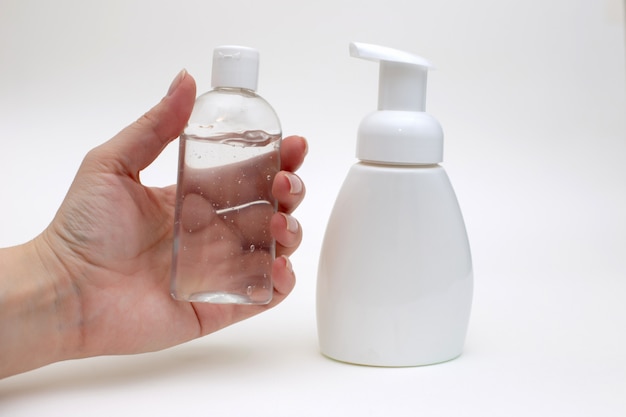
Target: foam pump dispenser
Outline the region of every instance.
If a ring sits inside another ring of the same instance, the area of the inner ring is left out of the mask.
[[[359,161],[352,166],[340,190],[329,219],[320,254],[317,287],[317,318],[320,349],[323,354],[336,360],[363,365],[396,367],[434,364],[454,359],[462,353],[471,307],[473,287],[473,273],[470,249],[463,217],[449,178],[441,165],[443,154],[443,132],[439,122],[425,111],[427,73],[431,65],[423,58],[406,52],[372,44],[352,43],[349,50],[352,56],[380,63],[378,109],[363,119],[358,130],[356,154]]]
[[[280,123],[276,113],[267,101],[256,93],[258,77],[259,51],[249,47],[225,45],[215,48],[213,55],[212,90],[198,97],[180,140],[179,159],[171,282],[171,295],[178,300],[227,304],[266,304],[271,301],[273,290],[271,271],[275,255],[275,241],[270,232],[270,220],[278,206],[271,190],[274,177],[280,168],[279,151],[282,136]]]

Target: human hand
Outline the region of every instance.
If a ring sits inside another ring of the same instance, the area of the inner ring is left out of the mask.
[[[280,152],[281,170],[274,178],[271,191],[278,202],[278,212],[271,217],[270,230],[276,241],[276,258],[272,266],[274,293],[272,303],[262,306],[220,305],[174,301],[169,290],[175,198],[175,187],[153,188],[141,185],[139,175],[184,128],[194,103],[196,90],[193,78],[185,72],[181,72],[162,101],[141,118],[107,142],[91,151],[85,158],[65,199],[51,224],[34,242],[42,264],[53,279],[57,300],[61,300],[60,321],[64,331],[61,349],[64,359],[109,354],[125,354],[159,350],[202,336],[271,308],[281,302],[291,291],[296,281],[288,257],[299,246],[302,236],[300,225],[290,214],[302,201],[305,191],[301,181],[294,173],[302,163],[307,149],[306,141],[300,137],[288,137],[283,140]]]

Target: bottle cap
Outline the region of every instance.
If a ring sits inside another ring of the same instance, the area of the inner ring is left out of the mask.
[[[211,86],[215,88],[221,87],[241,88],[256,91],[258,81],[259,59],[259,54],[258,50],[252,48],[240,46],[221,46],[214,49],[213,55],[212,74]]]
[[[443,161],[443,132],[438,121],[425,112],[426,86],[428,69],[433,66],[422,57],[383,46],[355,42],[350,44],[350,54],[354,57],[380,62],[379,83],[378,110],[365,118],[359,127],[357,146],[357,158],[366,161],[390,164],[434,164]]]

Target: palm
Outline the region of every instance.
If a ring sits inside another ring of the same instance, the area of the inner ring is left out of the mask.
[[[53,225],[75,256],[68,258],[77,260],[69,267],[76,270],[72,275],[79,278],[72,284],[81,291],[84,341],[87,350],[130,352],[163,348],[167,345],[192,338],[200,333],[198,320],[189,304],[175,302],[169,297],[168,282],[171,254],[174,192],[173,188],[157,189],[146,188],[130,177],[121,174],[94,175],[77,178]],[[89,171],[89,160],[82,169]]]
[[[86,158],[66,198],[49,230],[51,239],[60,239],[63,243],[52,246],[68,248],[70,252],[59,256],[71,260],[66,266],[73,280],[72,286],[80,292],[83,336],[87,352],[126,353],[156,350],[177,344],[208,333],[272,307],[282,301],[286,294],[275,294],[275,299],[268,306],[243,306],[188,303],[173,300],[169,293],[169,283],[174,219],[175,187],[151,188],[143,186],[136,175],[130,174],[116,165],[103,166],[97,153]],[[287,138],[281,151],[282,169],[293,170],[300,165],[305,152],[301,138]],[[297,206],[301,197],[291,195],[276,184],[280,178],[278,174],[273,186],[281,210],[289,212]],[[221,244],[205,249],[220,258],[218,251],[232,252],[233,248]],[[237,239],[250,239],[235,233],[224,238],[237,248],[242,244]],[[279,241],[277,255],[292,253],[296,246],[283,247]],[[228,234],[230,229],[224,228],[223,233]]]
[[[236,307],[228,305],[197,305],[174,301],[169,294],[175,188],[147,188],[131,177],[121,173],[115,174],[78,176],[53,224],[69,248],[74,252],[77,261],[71,268],[80,270],[74,276],[79,277],[73,286],[80,290],[82,300],[84,340],[88,350],[127,353],[160,349],[217,330],[225,325],[258,311],[264,307]],[[90,171],[88,159],[81,170]]]

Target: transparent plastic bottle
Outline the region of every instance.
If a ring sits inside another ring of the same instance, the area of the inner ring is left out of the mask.
[[[278,207],[271,190],[274,177],[280,167],[279,151],[282,135],[279,119],[270,104],[255,92],[257,86],[259,54],[255,49],[237,46],[223,46],[215,49],[213,57],[212,90],[198,97],[186,128],[180,138],[178,182],[175,216],[173,257],[171,279],[171,293],[175,299],[197,302],[251,304],[266,304],[271,301],[273,290],[271,272],[275,254],[275,242],[269,231],[270,220]]]

